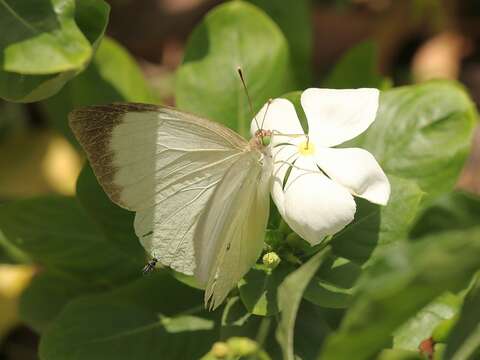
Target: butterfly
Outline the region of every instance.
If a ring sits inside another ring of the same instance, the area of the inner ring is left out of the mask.
[[[255,263],[262,252],[269,211],[269,196],[272,167],[271,156],[267,145],[271,132],[258,130],[253,138],[249,141],[222,125],[170,107],[135,103],[92,106],[75,110],[69,114],[70,127],[84,150],[99,182],[112,201],[123,208],[136,212],[134,223],[135,232],[146,251],[162,264],[182,273],[195,276],[199,282],[205,286],[205,306],[213,310],[221,304],[230,291]]]

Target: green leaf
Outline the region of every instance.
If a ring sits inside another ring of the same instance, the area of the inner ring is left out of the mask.
[[[0,5],[0,22],[3,28],[9,28],[8,35],[0,38],[0,56],[4,61],[0,73],[0,97],[10,101],[23,102],[30,102],[42,100],[53,95],[61,89],[67,81],[83,70],[93,56],[94,51],[105,30],[108,21],[109,7],[104,1],[88,0],[77,1],[69,0],[56,0],[52,1],[38,0],[33,4],[26,0],[18,1],[1,0]]]
[[[220,339],[224,340],[233,337],[248,337],[252,339],[256,338],[262,327],[261,325],[264,320],[270,321],[270,318],[255,316],[248,312],[239,296],[231,296],[226,302],[222,315],[220,333]]]
[[[301,89],[311,84],[312,76],[312,61],[313,39],[313,29],[311,15],[311,3],[307,0],[285,0],[281,1],[261,0],[248,0],[265,11],[279,26],[288,42],[292,61],[292,69],[295,73],[298,84]]]
[[[134,213],[121,208],[111,202],[99,184],[90,166],[87,163],[84,167],[77,181],[77,197],[91,219],[105,236],[105,238],[125,256],[130,258],[130,262],[136,265],[139,273],[145,263],[145,253],[135,234],[133,225],[134,219]]]
[[[92,54],[92,47],[78,27],[75,21],[75,1],[71,0],[64,1],[58,0],[49,1],[45,0],[37,0],[34,4],[28,1],[16,1],[0,0],[0,23],[5,30],[0,40],[0,45],[2,61],[1,70],[23,74],[50,74],[79,69],[89,61]]]
[[[184,61],[178,70],[175,93],[177,106],[181,109],[215,120],[235,130],[244,136],[248,135],[252,118],[247,99],[237,72],[238,67],[242,67],[255,112],[269,99],[291,90],[292,82],[292,75],[289,70],[290,62],[287,42],[277,25],[260,10],[254,6],[241,1],[232,1],[218,6],[208,13],[200,25],[196,27],[187,44]]]
[[[460,318],[452,330],[447,340],[447,346],[443,358],[451,360],[464,360],[477,359],[480,354],[480,315],[479,311],[480,305],[480,281],[477,275],[477,279],[466,297],[460,314]]]
[[[477,226],[480,213],[480,198],[476,195],[460,191],[456,191],[445,195],[433,202],[417,221],[411,232],[411,237],[416,238],[433,233],[449,230],[459,230]]]
[[[25,106],[0,100],[0,145],[12,135],[26,128],[28,125],[29,116],[25,107]]]
[[[30,327],[39,333],[44,332],[67,303],[73,299],[78,297],[102,289],[88,282],[63,274],[46,271],[39,274],[34,277],[28,287],[23,293],[20,300],[19,311],[21,319]]]
[[[104,0],[83,0],[75,2],[75,20],[79,28],[90,43],[94,50],[97,49],[103,38],[108,22],[110,7]]]
[[[27,254],[25,254],[22,250],[15,246],[8,240],[0,229],[0,263],[30,263],[30,260]]]
[[[164,272],[158,272],[128,285],[104,294],[88,296],[73,301],[68,304],[42,337],[40,345],[40,358],[53,360],[86,359],[197,359],[207,352],[218,336],[218,331],[210,326],[217,313],[200,312],[198,305],[203,303],[203,295],[201,291],[195,290],[179,283]]]
[[[7,203],[0,206],[0,230],[11,244],[27,254],[35,261],[50,269],[69,274],[74,277],[90,281],[94,284],[100,284],[107,285],[113,282],[123,282],[130,279],[139,273],[138,264],[132,261],[129,254],[122,253],[107,240],[74,199],[66,197],[44,197]]]
[[[399,348],[413,351],[418,349],[421,342],[431,336],[433,331],[442,321],[453,317],[459,309],[462,303],[462,297],[450,293],[446,293],[435,300],[419,311],[419,312],[394,333],[393,344],[394,348]]]
[[[366,266],[382,252],[385,248],[393,245],[398,241],[402,241],[406,239],[424,194],[414,182],[392,176],[389,176],[392,192],[387,206],[380,206],[356,197],[357,209],[354,221],[332,239],[331,244],[335,254]]]
[[[380,75],[378,68],[378,48],[375,42],[371,41],[365,41],[355,46],[346,52],[335,66],[322,85],[327,88],[356,88],[369,87],[383,89],[389,88],[391,84],[389,80]]]
[[[470,149],[476,118],[475,107],[465,91],[455,83],[447,81],[434,81],[418,85],[401,87],[383,92],[380,101],[380,106],[376,120],[365,133],[346,145],[364,148],[372,153],[388,175],[392,175],[417,182],[420,188],[427,193],[430,200],[453,189]]]
[[[292,360],[295,358],[294,353],[294,334],[295,322],[302,297],[305,290],[318,269],[329,255],[331,249],[327,247],[323,250],[319,252],[306,263],[286,277],[278,289],[278,307],[283,310],[280,315],[280,321],[276,333],[277,340],[282,349],[284,360]]]
[[[419,354],[418,350],[416,351],[412,351],[400,349],[384,349],[379,355],[377,359],[378,360],[426,360],[423,356]]]
[[[234,296],[227,299],[222,315],[222,331],[223,327],[236,326],[240,327],[244,325],[252,315],[248,312],[247,311],[241,300],[239,296]],[[224,338],[226,336],[221,336]]]
[[[126,49],[113,39],[105,37],[102,41],[94,58],[92,65],[87,71],[87,73],[72,84],[71,96],[74,101],[74,106],[82,106],[94,104],[104,104],[119,101],[154,103],[158,100],[153,95],[151,90],[142,72],[134,58],[130,55]]]
[[[85,71],[70,82],[55,96],[43,102],[44,107],[50,120],[56,128],[62,132],[72,143],[77,144],[71,131],[68,126],[67,117],[69,112],[75,108],[90,105],[106,104],[116,102],[139,102],[152,103],[156,102],[144,77],[135,61],[121,45],[109,38],[104,38],[99,47],[90,65]]]
[[[362,271],[360,266],[344,258],[337,258],[333,257],[324,263],[313,278],[306,290],[304,294],[304,298],[309,301],[318,306],[329,308],[345,308],[349,306],[352,300],[352,295],[355,284]]]
[[[292,271],[293,267],[288,264],[282,263],[272,271],[262,266],[255,267],[249,271],[245,277],[239,282],[238,286],[241,299],[250,313],[261,316],[269,316],[277,314],[279,311],[277,304],[277,288],[287,275]]]
[[[399,242],[364,273],[358,283],[358,288],[353,305],[349,309],[338,331],[328,338],[321,355],[321,360],[334,360],[351,359],[351,354],[355,354],[355,360],[369,359],[388,344],[394,331],[431,301],[446,291],[457,291],[465,285],[480,265],[480,227],[467,230],[447,232],[438,235],[427,237],[416,243]]]
[[[326,320],[326,313],[323,309],[308,302],[301,302],[296,318],[294,335],[295,353],[295,360],[314,360],[318,354],[318,349],[331,332],[332,331]]]

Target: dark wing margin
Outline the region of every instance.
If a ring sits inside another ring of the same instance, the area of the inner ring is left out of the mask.
[[[95,174],[99,180],[101,185],[113,202],[123,207],[129,207],[122,203],[119,197],[121,190],[113,181],[116,169],[113,165],[113,159],[114,155],[109,146],[112,135],[113,129],[122,122],[122,116],[130,112],[147,112],[158,111],[159,107],[154,105],[138,103],[121,103],[115,104],[90,106],[74,110],[69,115],[69,124],[75,136],[85,151]]]
[[[116,127],[121,124],[126,114],[131,113],[158,113],[157,117],[151,119],[158,122],[163,114],[201,127],[226,139],[233,148],[243,150],[248,143],[240,135],[218,123],[166,106],[138,103],[115,103],[113,104],[89,106],[74,110],[69,115],[69,125],[85,152],[95,174],[104,190],[113,202],[125,208],[130,209],[129,205],[123,202],[120,197],[121,187],[113,181],[118,168],[113,162],[115,154],[110,147],[113,131]]]

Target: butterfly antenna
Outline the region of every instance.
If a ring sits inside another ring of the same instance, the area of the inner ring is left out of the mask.
[[[248,100],[249,106],[252,116],[254,119],[257,126],[257,129],[261,129],[254,113],[253,108],[252,102],[250,97],[249,94],[246,84],[242,69],[239,67],[238,66],[237,70],[244,89],[246,96]]]
[[[264,123],[266,118],[267,112],[268,114],[269,107],[273,100],[271,99],[269,99],[267,103],[267,105],[262,121],[260,130],[261,129],[263,129]]]

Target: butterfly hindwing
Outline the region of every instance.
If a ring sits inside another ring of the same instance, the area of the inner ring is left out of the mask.
[[[207,209],[199,223],[195,238],[195,248],[197,263],[195,274],[198,279],[206,285],[205,302],[209,308],[214,309],[221,304],[230,291],[255,263],[263,249],[265,228],[268,220],[269,204],[269,183],[270,179],[268,166],[260,163],[260,153],[253,151],[245,152],[231,167],[216,189],[214,194],[207,205]]]

